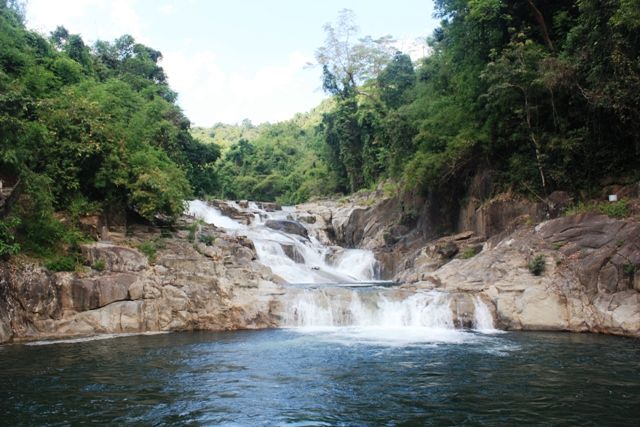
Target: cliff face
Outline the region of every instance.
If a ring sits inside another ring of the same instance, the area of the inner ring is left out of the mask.
[[[155,261],[150,263],[146,256],[126,244],[135,244],[136,237],[120,238],[117,242],[103,242],[85,245],[82,249],[88,265],[94,265],[100,259],[105,271],[100,272],[87,267],[84,271],[69,273],[52,273],[33,263],[1,263],[0,268],[0,341],[79,336],[103,333],[192,330],[199,329],[222,330],[273,327],[277,322],[272,313],[277,305],[276,298],[282,291],[281,287],[273,282],[270,270],[255,261],[255,251],[251,243],[242,238],[228,236],[213,227],[208,226],[200,231],[214,239],[214,245],[189,243],[187,230],[180,231],[173,237],[163,239],[164,248],[159,252]],[[159,230],[145,230],[137,237],[149,238],[157,235]]]

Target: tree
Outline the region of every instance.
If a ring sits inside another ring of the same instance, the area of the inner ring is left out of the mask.
[[[355,14],[350,10],[344,9],[339,12],[338,20],[335,25],[327,23],[324,27],[326,35],[325,44],[316,50],[316,61],[323,67],[324,90],[334,95],[347,96],[355,92],[360,85],[368,79],[375,78],[389,61],[393,52],[391,46],[393,41],[390,35],[375,39],[370,36],[358,39],[358,28],[355,23]]]
[[[377,77],[377,82],[380,93],[380,97],[388,108],[395,109],[404,103],[403,95],[414,86],[416,77],[413,65],[409,56],[397,50],[391,61]]]

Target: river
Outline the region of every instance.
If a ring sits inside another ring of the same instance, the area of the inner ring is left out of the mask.
[[[246,236],[253,241],[259,260],[286,282],[280,329],[258,331],[201,332],[101,337],[0,346],[0,425],[72,425],[86,423],[161,425],[293,426],[456,425],[632,425],[640,416],[640,340],[587,334],[505,332],[496,330],[489,305],[479,297],[470,294],[464,304],[444,292],[402,289],[378,280],[376,261],[371,251],[334,247],[311,227],[301,228],[295,211],[266,212],[254,204],[238,210],[252,221],[242,223],[201,202],[191,202],[190,212],[230,232]]]
[[[0,425],[69,425],[87,422],[121,424],[164,425],[294,426],[349,425],[633,425],[640,416],[640,343],[633,339],[606,336],[553,333],[512,333],[486,334],[454,330],[415,341],[415,337],[379,336],[377,342],[358,337],[358,332],[337,328],[316,330],[287,329],[215,333],[209,332],[181,333],[40,345],[11,345],[0,347]]]

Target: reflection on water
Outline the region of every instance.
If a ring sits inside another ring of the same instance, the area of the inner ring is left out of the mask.
[[[456,339],[439,340],[437,336],[417,343],[398,343],[381,336],[378,342],[354,328],[309,329],[222,333],[188,333],[128,337],[106,340],[36,346],[15,345],[0,347],[0,425],[73,424],[90,421],[130,424],[215,425],[437,425],[634,425],[640,415],[640,344],[638,340],[602,336],[542,333],[507,333],[495,335],[456,331]]]

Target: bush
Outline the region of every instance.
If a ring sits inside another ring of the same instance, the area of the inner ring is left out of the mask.
[[[97,260],[96,260],[92,267],[94,269],[101,272],[105,270],[106,266],[105,262],[103,259],[99,259]]]
[[[149,240],[151,241],[146,241],[138,245],[138,249],[145,254],[148,258],[150,262],[154,262],[158,251],[159,250],[164,248],[164,244],[159,240]]]
[[[605,203],[600,205],[598,211],[612,218],[625,218],[630,215],[630,211],[628,203],[626,200],[618,200],[620,201]]]
[[[536,276],[540,276],[545,270],[546,266],[546,261],[544,255],[538,255],[534,258],[528,264],[528,268],[531,273]]]
[[[202,234],[200,235],[199,236],[199,241],[207,246],[211,246],[215,240],[215,237],[212,236],[207,234]]]
[[[11,218],[4,221],[0,221],[0,259],[4,259],[16,254],[20,251],[20,246],[15,240],[14,228],[20,224],[20,220],[17,218]]]
[[[464,250],[460,256],[461,259],[469,259],[475,256],[478,252],[476,248],[474,247],[468,247],[468,248]]]
[[[59,255],[52,258],[45,263],[45,267],[51,271],[57,272],[66,271],[75,271],[77,264],[77,260],[75,257],[68,255]]]
[[[628,276],[633,276],[636,272],[638,267],[634,264],[629,262],[630,263],[626,263],[623,267],[623,273]]]
[[[566,210],[566,215],[569,216],[585,213],[600,213],[613,218],[627,218],[630,214],[630,208],[627,200],[621,200],[614,202],[606,202],[602,203],[594,202],[580,202],[577,204]]]

